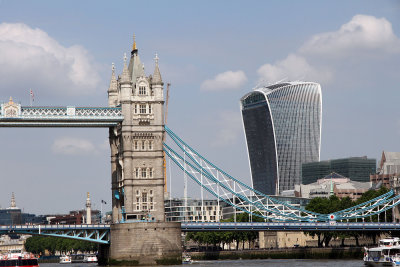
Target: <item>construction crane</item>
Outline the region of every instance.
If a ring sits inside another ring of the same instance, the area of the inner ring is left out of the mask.
[[[168,110],[169,96],[169,92],[171,84],[172,83],[167,83],[166,100],[165,105],[165,109],[164,124],[167,124]],[[164,151],[163,153],[163,158],[164,176],[164,191],[166,194],[167,190],[167,182],[166,159],[166,155]],[[164,134],[163,138],[163,142],[167,141],[166,140],[166,134]]]

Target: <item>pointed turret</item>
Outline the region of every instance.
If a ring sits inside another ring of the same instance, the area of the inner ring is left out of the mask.
[[[124,55],[124,65],[120,83],[122,84],[131,83],[131,81],[127,66],[126,62],[127,58],[125,53]]]
[[[109,89],[108,90],[108,99],[109,105],[110,107],[114,107],[118,105],[118,83],[115,74],[115,67],[113,62],[112,65],[112,72]]]
[[[130,76],[128,70],[126,62],[126,54],[124,54],[124,64],[123,71],[121,77],[119,81],[120,86],[119,99],[120,103],[122,104],[123,101],[129,101],[132,94],[132,84]]]
[[[159,63],[158,65],[159,58],[157,52],[155,55],[155,67],[152,79],[152,84],[158,84],[163,85],[163,84],[159,68]]]
[[[141,63],[140,58],[138,54],[138,50],[136,45],[135,36],[134,34],[133,40],[133,44],[132,48],[130,61],[129,64],[128,69],[132,83],[135,84],[138,77],[144,76],[143,64]]]
[[[157,101],[164,101],[163,92],[163,84],[160,72],[158,63],[159,59],[157,53],[155,55],[154,61],[155,59],[155,67],[153,75],[151,82],[156,102]]]

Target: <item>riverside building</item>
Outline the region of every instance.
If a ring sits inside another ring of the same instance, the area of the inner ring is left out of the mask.
[[[251,170],[253,188],[267,195],[275,195],[287,190],[293,190],[295,185],[301,183],[301,164],[308,162],[319,161],[320,155],[322,112],[322,103],[321,88],[318,83],[308,82],[286,82],[257,88],[241,98],[241,108]]]

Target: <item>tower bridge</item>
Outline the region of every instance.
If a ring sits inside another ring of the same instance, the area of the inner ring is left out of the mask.
[[[400,203],[400,196],[396,196],[393,191],[351,208],[329,214],[321,214],[290,205],[260,192],[236,179],[201,155],[164,124],[164,106],[163,83],[158,64],[159,56],[155,56],[155,67],[152,75],[146,75],[134,41],[129,61],[124,56],[124,65],[121,76],[117,77],[113,65],[108,93],[108,107],[27,107],[14,102],[12,98],[6,103],[1,104],[0,117],[0,127],[109,127],[109,136],[111,161],[112,225],[62,226],[20,226],[0,227],[0,233],[19,233],[49,235],[85,240],[101,244],[100,252],[103,257],[118,260],[136,260],[141,264],[155,264],[157,260],[171,258],[179,261],[181,257],[181,231],[216,231],[247,230],[254,231],[281,230],[302,231],[313,230],[328,231],[359,230],[359,231],[400,229],[400,225],[392,223],[361,223],[366,218],[387,211]],[[164,152],[181,170],[201,188],[216,198],[239,211],[263,218],[265,223],[188,223],[166,222],[164,208]],[[163,143],[165,133],[169,136],[172,143]]]

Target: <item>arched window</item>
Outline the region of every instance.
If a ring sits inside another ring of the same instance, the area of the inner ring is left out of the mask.
[[[146,168],[142,168],[141,171],[141,176],[142,178],[146,178],[147,176],[147,172]]]

